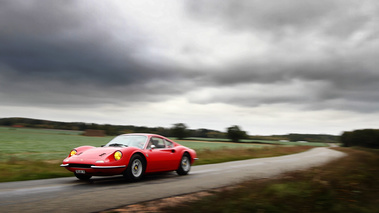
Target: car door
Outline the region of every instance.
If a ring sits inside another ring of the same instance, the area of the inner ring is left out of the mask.
[[[147,171],[151,172],[162,171],[176,170],[178,166],[177,164],[178,160],[176,160],[176,151],[171,142],[169,143],[163,138],[154,136],[152,137],[151,137],[148,145],[146,154],[147,154],[148,165],[147,166]]]

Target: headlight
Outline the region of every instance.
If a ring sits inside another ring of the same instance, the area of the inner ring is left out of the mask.
[[[76,154],[78,152],[74,149],[70,152],[69,157],[70,157]]]
[[[120,160],[122,157],[122,152],[121,151],[117,151],[114,153],[114,157],[116,161]]]

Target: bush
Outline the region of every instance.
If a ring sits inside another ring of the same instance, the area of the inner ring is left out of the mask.
[[[181,123],[176,123],[178,124],[173,124],[175,125],[171,128],[171,132],[172,136],[177,137],[179,139],[183,139],[187,137],[188,137],[189,133],[187,129],[187,126],[185,124]]]
[[[242,131],[239,126],[235,125],[233,126],[232,126],[228,128],[227,129],[227,137],[234,142],[238,142],[242,139],[244,139],[248,138],[248,137],[245,131]]]
[[[340,138],[342,144],[346,147],[354,146],[358,146],[370,148],[379,148],[379,130],[373,129],[363,129],[361,130],[357,130],[350,132],[344,132]]]

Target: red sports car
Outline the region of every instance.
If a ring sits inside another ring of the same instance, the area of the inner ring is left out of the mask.
[[[74,173],[77,178],[83,180],[89,179],[93,176],[123,175],[130,180],[137,180],[141,178],[143,174],[150,173],[168,171],[175,171],[180,175],[186,175],[190,170],[191,166],[197,158],[195,151],[179,144],[169,139],[159,135],[153,134],[124,134],[116,137],[107,144],[101,147],[85,146],[78,147],[72,150],[67,158],[63,160],[61,166]]]

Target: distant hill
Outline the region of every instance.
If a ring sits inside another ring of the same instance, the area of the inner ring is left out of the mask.
[[[101,124],[78,122],[63,122],[46,120],[27,118],[12,117],[10,118],[0,118],[0,126],[20,127],[52,129],[75,130],[84,131],[88,129],[99,130],[104,130],[106,135],[117,135],[125,133],[151,133],[163,135],[168,137],[172,137],[171,128],[157,127],[151,127],[127,125],[121,125]],[[293,133],[285,135],[259,136],[249,136],[250,139],[259,140],[278,140],[297,141],[320,142],[325,142],[329,143],[338,142],[339,136],[323,134],[300,134]],[[226,133],[220,131],[208,129],[198,129],[194,130],[189,130],[189,137],[216,138],[226,138]]]

